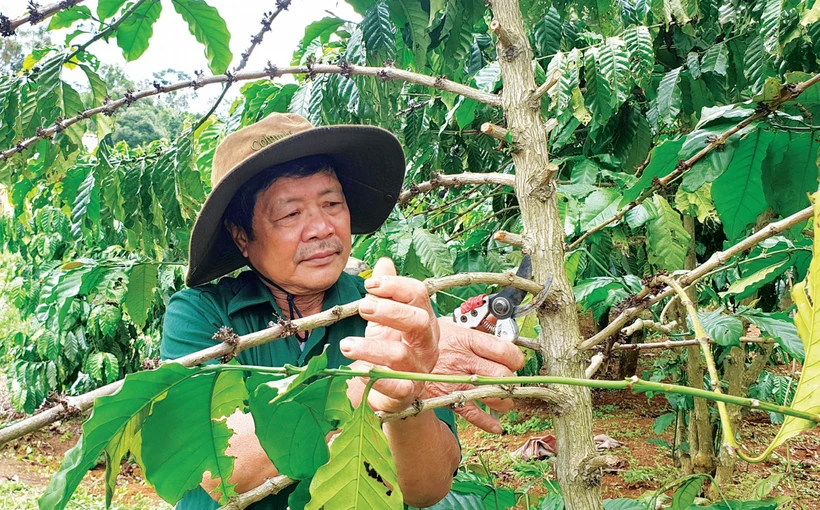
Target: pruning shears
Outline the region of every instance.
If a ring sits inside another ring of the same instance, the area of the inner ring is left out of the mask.
[[[528,315],[544,304],[549,293],[552,281],[552,274],[545,281],[544,287],[527,305],[520,305],[528,292],[511,287],[506,288],[498,293],[489,295],[483,294],[469,298],[458,308],[454,312],[454,321],[460,326],[485,332],[490,333],[499,338],[512,342],[519,337],[519,329],[515,319]],[[530,255],[525,255],[516,273],[517,276],[528,279],[532,277],[532,265]]]

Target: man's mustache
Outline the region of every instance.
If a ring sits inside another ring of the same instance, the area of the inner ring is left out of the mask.
[[[320,241],[316,244],[304,245],[297,250],[297,260],[306,260],[321,252],[332,251],[338,253],[342,253],[344,250],[344,246],[340,240],[336,238],[332,239],[328,239]]]

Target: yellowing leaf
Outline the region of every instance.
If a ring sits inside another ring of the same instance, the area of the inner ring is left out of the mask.
[[[60,269],[64,271],[72,270],[80,268],[84,266],[85,264],[81,261],[72,261],[66,263],[62,265]]]
[[[794,320],[799,335],[803,341],[806,354],[801,377],[792,402],[793,408],[814,413],[820,413],[820,255],[820,196],[819,192],[813,194],[814,210],[814,234],[813,257],[806,280],[795,285],[792,291],[792,298],[797,307],[797,313]],[[817,423],[794,417],[786,416],[783,425],[772,443],[763,454],[764,458],[781,444],[803,431],[815,427]]]

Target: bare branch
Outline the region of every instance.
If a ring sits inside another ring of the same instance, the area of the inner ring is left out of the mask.
[[[528,104],[533,108],[540,110],[541,108],[541,98],[551,90],[560,80],[561,74],[557,69],[548,80],[547,80],[535,90],[532,93],[527,99]]]
[[[284,475],[280,475],[272,478],[269,478],[261,485],[251,490],[229,499],[228,503],[218,508],[218,510],[242,510],[266,497],[280,492],[289,486],[298,482],[298,480],[294,480]]]
[[[715,253],[705,262],[696,268],[688,272],[678,280],[682,286],[687,287],[718,267],[725,265],[731,258],[753,247],[759,243],[811,217],[813,213],[811,206],[777,222],[772,223],[724,251]],[[661,292],[647,299],[640,305],[625,309],[602,330],[578,345],[577,350],[587,350],[597,345],[616,333],[630,321],[635,318],[646,308],[653,305],[674,294],[672,288],[667,288]],[[638,297],[643,298],[647,292],[645,288]]]
[[[590,364],[585,370],[585,377],[590,380],[597,372],[603,364],[605,358],[603,353],[596,353],[591,359]]]
[[[532,350],[537,352],[541,352],[542,348],[540,344],[535,339],[531,339],[522,337],[517,337],[513,342],[515,345]]]
[[[623,344],[615,343],[612,347],[613,350],[643,350],[670,349],[695,345],[699,345],[700,341],[696,340],[667,341],[638,344]],[[749,343],[765,345],[776,344],[775,340],[767,338],[742,337],[738,340],[742,343]],[[710,339],[709,344],[715,344],[717,343]]]
[[[508,142],[507,138],[509,131],[505,128],[496,125],[489,122],[486,122],[482,124],[480,129],[481,133],[492,137],[500,141]]]
[[[669,334],[676,329],[678,325],[678,321],[672,321],[666,324],[656,322],[639,318],[631,325],[621,330],[621,333],[628,337],[643,329],[649,329],[660,332],[665,334]]]
[[[337,306],[323,312],[296,320],[273,324],[269,328],[242,336],[236,335],[226,327],[215,334],[215,339],[223,341],[213,346],[172,361],[189,367],[198,365],[207,361],[219,358],[225,360],[233,357],[245,350],[277,339],[289,337],[299,331],[310,330],[337,322],[358,313],[359,300],[343,305]],[[535,294],[541,290],[542,286],[530,280],[523,279],[511,273],[467,273],[435,279],[429,279],[424,282],[431,295],[441,290],[478,283],[506,286],[514,286]],[[57,406],[8,426],[0,430],[0,445],[34,431],[63,418],[63,407]],[[66,397],[66,405],[82,412],[90,408],[96,398],[117,392],[123,384],[121,380],[85,394],[73,397]]]
[[[524,238],[522,235],[509,232],[505,231],[498,231],[493,234],[493,240],[505,244],[523,249],[525,248],[525,243]]]
[[[0,36],[7,37],[13,35],[18,27],[29,22],[33,25],[52,16],[58,12],[69,9],[83,2],[85,0],[63,0],[46,6],[42,8],[30,9],[27,14],[15,19],[11,20],[0,13]]]
[[[434,88],[458,94],[492,106],[502,106],[499,95],[487,93],[440,77],[434,77],[388,67],[373,67],[345,65],[313,64],[308,66],[290,66],[282,67],[270,66],[264,70],[212,76],[177,82],[160,88],[153,87],[129,94],[103,106],[86,110],[60,123],[46,128],[40,127],[37,135],[21,141],[13,148],[0,152],[0,161],[7,159],[15,154],[23,151],[41,139],[52,137],[57,132],[85,119],[101,113],[111,115],[117,110],[136,101],[161,94],[188,88],[196,89],[205,86],[233,81],[244,81],[298,74],[339,74],[375,77],[385,80],[403,81]]]
[[[402,191],[398,199],[398,205],[406,204],[412,197],[439,188],[459,187],[467,185],[490,185],[515,186],[515,176],[511,174],[489,173],[465,173],[446,175],[437,172],[430,181],[412,185],[409,189]]]
[[[262,27],[257,34],[251,37],[251,45],[241,55],[241,60],[238,66],[234,69],[234,73],[238,72],[244,69],[251,55],[255,49],[263,40],[265,33],[271,30],[271,24],[275,19],[283,10],[287,10],[290,5],[290,0],[283,2],[277,2],[277,9],[266,13],[261,22]],[[194,123],[192,130],[196,130],[200,126],[214,113],[235,81],[229,80],[224,85],[221,93],[214,102],[209,110]]]
[[[713,140],[700,151],[688,159],[679,161],[675,169],[667,175],[657,180],[651,187],[646,190],[634,201],[628,204],[609,219],[586,232],[567,246],[566,251],[574,249],[590,236],[598,232],[612,223],[623,218],[625,214],[639,205],[658,190],[667,186],[670,182],[684,174],[700,160],[714,150],[724,146],[728,139],[753,123],[766,117],[778,109],[785,103],[793,100],[800,96],[803,92],[820,81],[820,73],[807,80],[795,85],[786,85],[782,87],[780,96],[767,105],[763,104],[754,113],[720,135]]]

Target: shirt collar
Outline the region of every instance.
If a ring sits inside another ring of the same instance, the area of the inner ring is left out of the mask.
[[[277,313],[281,312],[271,293],[258,276],[251,271],[247,271],[240,274],[237,278],[240,288],[236,295],[228,302],[227,311],[228,315],[232,315],[243,309],[262,304],[269,303]],[[355,282],[356,278],[343,272],[336,283],[326,291],[323,302],[323,310],[358,299],[362,296]]]

